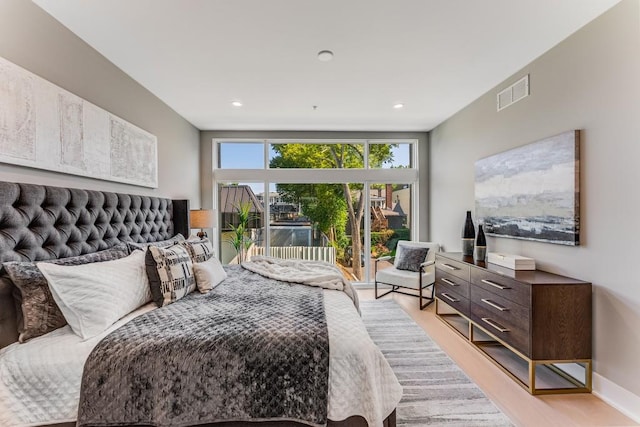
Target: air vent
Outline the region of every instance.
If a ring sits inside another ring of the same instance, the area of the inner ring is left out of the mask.
[[[529,95],[529,75],[527,75],[522,78],[512,85],[501,91],[497,95],[497,111],[501,111],[501,110],[526,97]]]

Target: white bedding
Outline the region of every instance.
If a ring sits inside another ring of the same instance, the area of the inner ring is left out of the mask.
[[[0,351],[0,426],[29,426],[76,421],[83,366],[91,351],[105,335],[137,316],[154,308],[155,304],[148,304],[123,318],[102,334],[85,341],[73,333],[69,325],[23,344],[14,343]],[[328,411],[329,420],[340,421],[355,415],[363,416],[370,426],[381,426],[384,418],[396,407],[402,395],[402,388],[384,357],[369,337],[349,297],[343,292],[332,290],[324,290],[325,309],[329,334],[330,356]]]

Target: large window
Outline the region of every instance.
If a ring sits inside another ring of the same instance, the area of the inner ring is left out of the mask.
[[[214,144],[214,158],[215,205],[220,215],[219,246],[223,263],[236,263],[253,255],[260,254],[289,258],[324,260],[337,264],[348,279],[357,282],[373,281],[373,258],[393,253],[398,240],[418,238],[417,224],[411,219],[419,217],[416,200],[418,175],[416,167],[417,147],[416,141],[371,141],[367,140],[313,141],[270,140],[256,141],[216,140]]]

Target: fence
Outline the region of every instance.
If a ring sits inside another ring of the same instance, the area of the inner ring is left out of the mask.
[[[299,259],[324,261],[335,264],[336,260],[336,251],[334,247],[319,247],[297,246],[285,246],[280,247],[270,247],[268,256],[289,259]],[[265,247],[253,245],[249,250],[248,255],[248,259],[254,255],[265,255]]]

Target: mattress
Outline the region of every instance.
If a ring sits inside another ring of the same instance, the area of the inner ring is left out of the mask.
[[[14,343],[0,351],[0,426],[31,426],[76,421],[83,366],[91,351],[104,336],[130,320],[154,308],[154,304],[148,304],[126,316],[102,334],[84,341],[67,326],[23,344]],[[323,290],[330,349],[329,366],[328,419],[340,421],[352,416],[363,416],[370,426],[381,426],[384,420],[396,407],[402,395],[402,388],[383,355],[371,340],[350,298],[343,292],[332,290]]]

